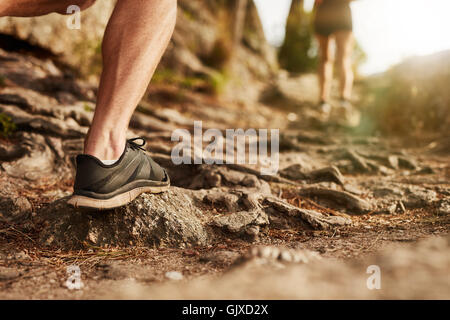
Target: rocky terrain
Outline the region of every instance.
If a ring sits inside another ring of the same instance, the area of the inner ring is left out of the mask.
[[[220,98],[204,87],[210,80],[181,85],[173,81],[158,83],[159,72],[131,122],[129,137],[141,136],[147,140],[147,151],[168,170],[173,185],[167,193],[156,195],[144,194],[128,205],[118,209],[96,212],[74,209],[65,204],[72,189],[75,154],[82,152],[82,143],[95,109],[95,86],[79,79],[71,66],[37,43],[21,41],[14,33],[14,38],[4,35],[0,53],[0,121],[2,132],[0,145],[0,298],[274,298],[450,298],[448,271],[450,267],[448,234],[450,206],[449,153],[440,140],[412,146],[407,139],[360,134],[359,129],[338,122],[339,114],[326,119],[314,109],[316,81],[313,75],[290,76],[272,69],[270,55],[264,48],[250,50],[251,42],[238,49],[241,73],[253,80],[245,95],[224,93]],[[252,128],[280,128],[279,172],[271,176],[261,174],[259,165],[230,164],[226,165],[174,165],[170,156],[175,143],[170,139],[174,129],[193,131],[193,121],[203,121],[203,129]],[[185,71],[184,78],[199,74],[213,76],[217,71],[187,49],[181,58],[169,49],[162,68],[184,62],[191,69],[198,62],[196,70]],[[382,291],[366,289],[367,266],[378,264],[386,278]],[[68,265],[80,266],[84,286],[83,290],[68,290],[66,283]],[[179,49],[182,37],[176,33],[172,45]],[[359,122],[363,105],[352,114]],[[237,81],[230,88],[243,87]]]

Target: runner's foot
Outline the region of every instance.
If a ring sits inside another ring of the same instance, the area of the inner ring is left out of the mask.
[[[351,128],[356,127],[360,124],[361,116],[360,112],[354,107],[350,100],[344,99],[340,99],[338,107],[336,109],[337,114],[336,115],[337,122],[342,126]]]
[[[347,99],[342,98],[339,100],[339,104],[340,108],[347,110],[351,110],[353,107],[353,105],[351,101]]]
[[[100,209],[108,209],[118,207],[127,204],[144,192],[157,193],[167,191],[170,185],[170,180],[167,172],[154,161],[145,151],[142,147],[145,143],[145,140],[141,138],[134,138],[127,141],[125,149],[122,155],[117,162],[111,165],[106,165],[94,156],[83,154],[77,156],[77,169],[74,188],[74,192],[68,203],[74,207],[78,207]],[[142,144],[136,143],[136,140],[143,140]]]
[[[323,114],[325,115],[329,115],[331,111],[331,105],[327,102],[323,100],[319,103],[319,111]]]
[[[319,116],[322,122],[323,121],[327,121],[329,120],[332,109],[332,107],[327,101],[321,100],[318,105]]]

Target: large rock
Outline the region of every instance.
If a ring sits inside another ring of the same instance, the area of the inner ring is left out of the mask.
[[[56,173],[55,166],[56,159],[54,153],[48,145],[44,136],[32,133],[23,133],[21,136],[26,152],[24,156],[16,160],[9,162],[2,162],[0,166],[8,175],[12,177],[25,179],[33,181],[44,178],[49,178],[52,174]]]
[[[166,194],[144,194],[128,205],[116,209],[104,211],[86,211],[70,207],[67,203],[67,197],[57,201],[38,213],[38,219],[44,224],[39,238],[43,244],[62,247],[68,249],[81,247],[85,244],[100,246],[108,245],[117,246],[128,246],[132,245],[149,246],[176,246],[181,247],[186,244],[203,245],[208,241],[207,233],[201,222],[202,213],[194,206],[193,201],[187,190],[172,187]]]
[[[101,66],[100,50],[102,38],[110,16],[116,1],[104,1],[98,0],[92,7],[81,12],[81,25],[79,30],[69,28],[67,23],[74,19],[70,16],[61,15],[55,13],[40,17],[24,18],[7,17],[0,19],[0,33],[8,34],[49,50],[58,55],[66,62],[74,66],[85,75],[99,74]],[[230,6],[226,4],[200,0],[180,0],[176,26],[173,37],[163,58],[161,68],[169,68],[175,73],[194,76],[200,74],[214,77],[218,77],[213,69],[219,66],[209,67],[211,54],[215,60],[219,56],[226,60],[230,52],[220,46],[230,37],[225,31],[232,32],[232,26],[224,30],[223,25],[228,22],[216,23],[219,19],[223,18],[223,11],[231,11]],[[249,74],[259,77],[268,77],[276,67],[276,50],[267,44],[253,3],[249,2],[246,31],[239,50],[238,59],[241,63],[237,69],[241,75]]]
[[[27,198],[21,196],[13,198],[8,198],[0,196],[0,219],[8,221],[16,221],[22,219],[26,216],[31,213],[32,206],[30,202],[29,202]]]
[[[41,243],[66,249],[76,249],[87,245],[102,246],[163,246],[174,247],[199,246],[223,240],[223,237],[236,236],[251,240],[257,239],[260,225],[271,227],[268,217],[274,214],[285,215],[304,222],[302,228],[313,229],[329,229],[350,224],[351,220],[341,217],[327,216],[315,211],[298,208],[268,194],[259,193],[254,189],[231,189],[217,188],[205,190],[192,190],[174,187],[164,194],[143,194],[127,206],[105,211],[95,211],[75,209],[67,205],[67,197],[51,204],[37,213],[37,223],[41,225],[40,238]],[[235,205],[230,207],[222,214],[217,215],[217,210],[223,210],[222,199],[227,195],[235,195]],[[225,232],[217,232],[217,228],[221,229]]]
[[[81,13],[81,29],[77,30],[71,29],[67,27],[67,22],[70,17],[54,13],[49,15],[39,17],[27,18],[19,18],[7,17],[0,19],[0,32],[12,35],[40,46],[49,49],[53,52],[64,57],[66,60],[75,64],[82,63],[84,54],[85,63],[92,55],[102,39],[105,28],[115,3],[114,1],[96,1],[93,7]]]

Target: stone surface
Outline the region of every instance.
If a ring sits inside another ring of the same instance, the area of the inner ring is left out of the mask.
[[[29,41],[42,47],[51,49],[55,54],[63,54],[68,61],[77,64],[88,60],[83,60],[75,54],[84,49],[88,54],[92,54],[86,50],[92,50],[100,43],[111,12],[114,6],[114,1],[96,1],[93,7],[81,13],[81,30],[75,30],[68,28],[67,24],[70,20],[70,16],[65,16],[54,13],[46,16],[29,18],[17,18],[7,17],[0,20],[0,32],[13,35]]]
[[[142,195],[129,205],[114,210],[90,212],[72,208],[66,204],[67,198],[60,199],[38,213],[38,217],[43,225],[39,240],[44,244],[51,246],[58,246],[66,248],[76,248],[82,246],[84,242],[98,246],[106,245],[131,246],[135,245],[152,246],[183,246],[187,244],[204,245],[208,242],[207,232],[201,221],[202,215],[198,208],[194,206],[191,199],[184,190],[174,187],[166,193],[153,195],[149,194]]]
[[[330,202],[347,210],[348,213],[354,213],[358,214],[365,213],[371,210],[372,206],[368,201],[362,199],[357,196],[345,191],[334,190],[318,187],[308,187],[300,190],[299,193],[306,196],[315,198],[329,203]]]
[[[254,226],[263,226],[268,224],[269,222],[267,215],[263,212],[259,210],[253,210],[255,211],[243,212],[239,212],[228,214],[221,215],[213,218],[212,225],[222,228],[232,233],[240,233]]]
[[[31,180],[37,180],[48,176],[55,172],[55,155],[46,142],[45,138],[41,135],[30,133],[24,133],[22,136],[22,144],[26,147],[27,151],[25,156],[13,161],[1,163],[1,166],[9,176]]]
[[[183,279],[183,274],[177,271],[170,271],[165,273],[165,277],[170,280],[179,281]]]
[[[18,221],[22,220],[31,215],[31,211],[32,207],[30,203],[26,197],[8,198],[0,197],[0,219],[4,219],[11,222]]]
[[[444,200],[439,204],[438,213],[442,215],[450,215],[450,198],[448,198]]]
[[[130,204],[113,210],[95,211],[75,209],[67,205],[65,198],[52,203],[38,212],[36,216],[38,222],[42,227],[40,233],[40,242],[45,245],[73,249],[87,245],[104,246],[162,246],[173,247],[200,246],[220,240],[222,236],[214,231],[213,227],[220,228],[227,233],[236,235],[252,241],[256,239],[259,233],[260,227],[266,226],[271,227],[269,216],[275,213],[292,217],[313,229],[330,229],[350,224],[350,219],[336,216],[327,216],[316,211],[298,208],[268,194],[256,193],[246,189],[224,189],[192,190],[173,187],[167,192],[162,194],[143,194]],[[230,194],[235,196],[236,205],[231,208],[232,212],[212,216],[212,209],[224,205],[217,202],[211,202],[211,199],[219,199]],[[213,208],[205,207],[206,204]]]
[[[257,246],[252,248],[238,260],[239,265],[243,263],[270,264],[271,262],[288,263],[307,263],[321,260],[321,256],[316,252],[308,250],[298,250],[281,247],[271,246]]]

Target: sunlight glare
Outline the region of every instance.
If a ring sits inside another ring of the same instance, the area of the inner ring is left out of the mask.
[[[355,0],[352,4],[355,37],[368,56],[368,61],[359,69],[364,75],[383,71],[407,57],[415,55],[423,55],[450,49],[450,20],[448,16],[450,12],[450,0]],[[291,0],[254,0],[260,13],[266,35],[270,43],[276,46],[280,45],[284,39],[284,31]],[[304,0],[305,10],[311,10],[314,2],[313,0]]]

